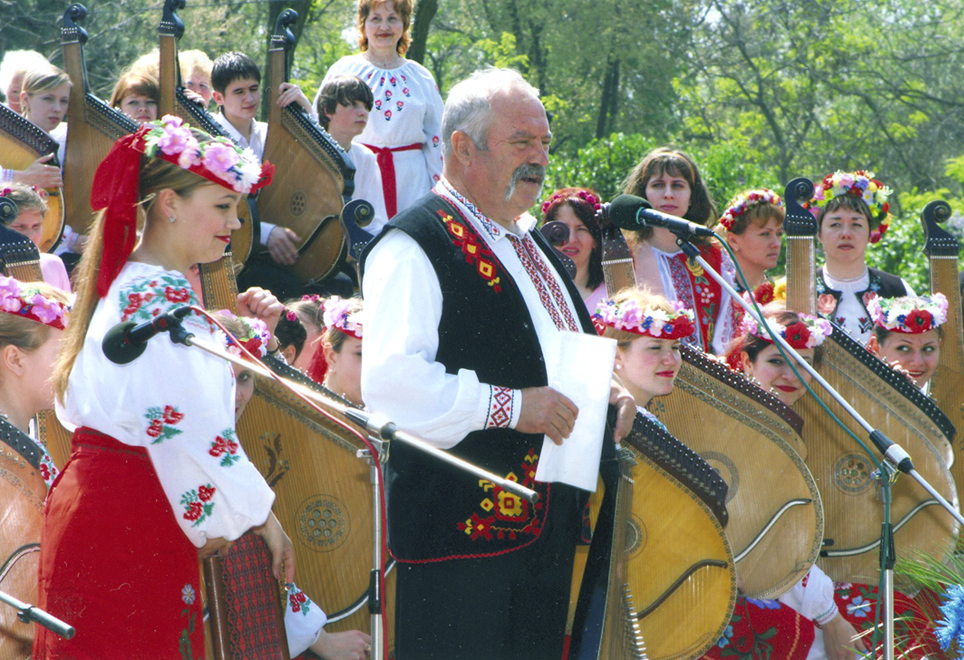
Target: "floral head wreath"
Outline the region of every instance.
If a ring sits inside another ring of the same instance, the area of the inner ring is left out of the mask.
[[[237,316],[228,310],[220,310],[218,314],[238,320],[245,331],[243,335],[237,335],[237,343],[227,336],[227,350],[236,355],[242,355],[238,343],[251,353],[259,358],[263,358],[267,353],[267,347],[272,335],[268,330],[266,325],[261,319]]]
[[[942,293],[936,293],[931,296],[907,296],[895,298],[882,298],[874,295],[867,303],[867,310],[876,325],[887,330],[907,334],[919,334],[939,327],[947,321],[948,300]]]
[[[0,275],[0,311],[26,318],[59,330],[65,330],[69,315],[69,306],[57,300],[46,297],[36,287],[26,283],[22,283],[13,278]]]
[[[97,284],[98,296],[104,297],[132,251],[135,242],[137,209],[140,185],[139,176],[141,155],[146,155],[167,161],[223,187],[245,195],[271,183],[274,167],[270,162],[259,163],[257,157],[248,149],[242,149],[227,138],[217,137],[202,146],[195,137],[189,127],[177,116],[167,115],[160,120],[143,124],[136,132],[118,139],[96,170],[91,193],[91,205],[95,212],[105,208],[104,227],[104,247]]]
[[[362,311],[352,311],[353,304],[351,300],[343,299],[338,296],[332,296],[323,303],[323,320],[326,327],[332,327],[336,328],[345,334],[360,340],[363,336],[363,326]]]
[[[765,188],[744,191],[731,200],[728,206],[721,216],[719,221],[721,225],[729,231],[738,217],[744,214],[752,208],[764,204],[772,204],[782,208],[783,204],[782,199],[773,191]]]
[[[608,327],[658,339],[680,339],[690,336],[695,329],[694,316],[693,311],[685,308],[678,302],[671,302],[674,312],[667,312],[661,309],[641,309],[636,301],[631,299],[619,304],[609,298],[600,301],[593,319],[597,329]]]
[[[822,318],[804,314],[798,314],[800,320],[786,326],[782,325],[776,318],[764,318],[765,322],[774,333],[780,335],[793,349],[818,348],[832,334],[833,328],[829,321]],[[754,336],[769,343],[773,343],[770,334],[763,330],[751,316],[748,314],[743,317],[741,324],[741,334]]]
[[[839,171],[825,176],[820,184],[815,187],[814,197],[809,204],[810,210],[815,215],[833,199],[843,195],[852,195],[863,199],[870,209],[873,220],[878,225],[871,228],[870,243],[878,243],[890,226],[890,206],[887,200],[893,191],[874,177],[874,172],[859,170],[851,173]]]
[[[544,202],[541,209],[544,217],[552,207],[564,201],[571,200],[580,201],[590,206],[594,212],[599,210],[601,206],[599,198],[590,191],[583,189],[575,190],[570,189],[557,192]]]

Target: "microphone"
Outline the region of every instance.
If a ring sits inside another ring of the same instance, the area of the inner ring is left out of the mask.
[[[111,361],[117,364],[128,364],[144,353],[147,347],[147,342],[153,337],[160,333],[180,327],[181,320],[192,311],[190,306],[185,305],[138,325],[131,321],[117,324],[107,332],[103,340],[102,345],[105,356]]]
[[[664,227],[679,237],[700,236],[714,236],[713,232],[706,227],[653,209],[647,200],[637,196],[626,194],[622,194],[613,199],[609,207],[609,217],[611,222],[622,229],[637,230],[649,227]]]

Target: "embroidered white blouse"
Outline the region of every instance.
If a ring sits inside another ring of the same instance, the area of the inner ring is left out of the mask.
[[[418,143],[422,145],[420,150],[394,152],[398,213],[428,193],[442,175],[441,125],[443,102],[437,85],[431,73],[420,64],[406,59],[400,67],[388,70],[375,67],[361,53],[339,59],[327,72],[321,86],[335,75],[355,75],[371,88],[375,100],[366,128],[354,141],[378,147],[399,147]],[[313,102],[316,108],[320,89]]]
[[[68,430],[85,425],[126,444],[146,448],[181,530],[195,546],[202,547],[208,539],[221,537],[234,541],[250,528],[265,523],[275,496],[253,464],[247,459],[234,431],[235,387],[231,366],[199,349],[173,343],[166,334],[148,341],[145,353],[127,365],[114,364],[105,357],[101,344],[106,332],[123,321],[143,322],[183,304],[198,304],[189,283],[182,274],[144,263],[128,262],[95,310],[84,343],[70,375],[64,404],[57,403],[57,416]],[[192,314],[184,320],[184,326],[200,338],[217,341],[217,337],[204,319]]]

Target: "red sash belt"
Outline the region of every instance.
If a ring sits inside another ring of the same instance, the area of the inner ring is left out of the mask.
[[[387,215],[389,220],[397,213],[397,196],[396,179],[393,152],[421,150],[423,143],[414,143],[397,147],[379,147],[367,144],[363,145],[371,149],[376,155],[381,175]]]

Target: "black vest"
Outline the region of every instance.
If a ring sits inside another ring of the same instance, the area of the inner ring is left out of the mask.
[[[521,501],[492,485],[400,443],[393,443],[386,471],[389,539],[392,553],[399,561],[416,562],[499,555],[526,546],[538,538],[548,513],[580,516],[571,493],[562,498],[560,491],[570,487],[534,482],[534,475],[544,436],[500,428],[470,432],[448,452],[499,475],[513,479],[539,492],[542,498],[534,505]],[[413,238],[430,258],[440,283],[443,303],[439,330],[439,347],[435,360],[453,375],[463,368],[477,373],[480,382],[515,389],[548,385],[545,364],[532,320],[519,289],[481,237],[453,205],[433,192],[393,219],[379,237],[368,246],[362,256],[362,274],[372,247],[390,230],[401,230]],[[591,320],[573,284],[538,232],[530,233],[546,258],[563,279],[584,331],[594,332]],[[603,451],[613,453],[611,436],[608,432]],[[566,512],[555,511],[561,501],[566,502]]]

